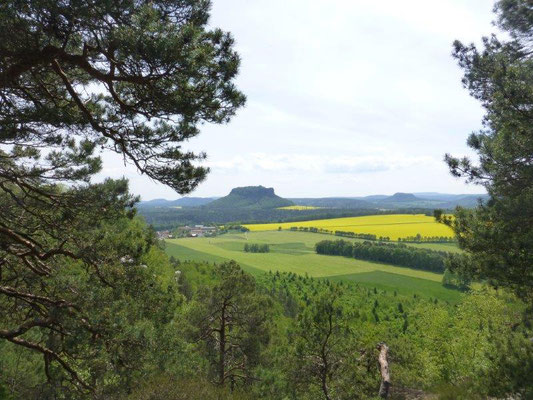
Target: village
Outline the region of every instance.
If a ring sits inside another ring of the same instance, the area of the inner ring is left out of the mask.
[[[192,227],[190,226],[185,226],[179,227],[173,231],[169,230],[158,231],[157,233],[158,239],[168,239],[186,237],[202,237],[215,236],[217,231],[217,227],[213,226],[196,225]]]

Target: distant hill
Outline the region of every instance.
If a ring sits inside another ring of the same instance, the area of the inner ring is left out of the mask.
[[[416,196],[422,199],[427,200],[443,202],[439,206],[442,208],[454,208],[458,206],[469,208],[477,206],[478,202],[480,199],[484,201],[488,200],[489,196],[486,194],[446,194],[430,192],[428,193],[415,193]]]
[[[138,207],[145,207],[143,206],[150,207],[165,207],[169,206],[169,204],[173,202],[173,201],[165,199],[155,199],[147,201],[142,201],[138,203]]]
[[[484,194],[444,194],[438,193],[427,192],[423,193],[397,193],[384,199],[378,200],[373,202],[374,204],[389,208],[422,208],[433,209],[437,208],[446,209],[453,209],[458,206],[469,208],[476,207],[480,198],[484,201],[488,199],[488,195]]]
[[[452,201],[458,198],[466,196],[470,196],[469,195],[459,194],[450,194],[434,192],[419,192],[415,193],[412,193],[416,196],[421,199],[427,200],[440,201]]]
[[[141,201],[138,206],[141,208],[166,207],[199,207],[210,203],[219,197],[210,197],[206,198],[198,197],[184,197],[176,200],[157,199],[146,201]]]
[[[185,197],[173,200],[159,199],[140,202],[137,206],[141,214],[146,215],[151,212],[160,213],[169,213],[178,219],[178,213],[183,216],[196,213],[202,218],[206,218],[214,213],[223,212],[231,220],[265,220],[266,211],[292,205],[298,205],[319,207],[321,211],[313,214],[335,213],[335,215],[359,210],[366,212],[373,210],[398,210],[402,212],[410,212],[410,210],[427,210],[440,209],[451,210],[458,206],[469,208],[475,207],[480,199],[486,201],[489,197],[485,194],[449,194],[432,192],[406,193],[399,192],[391,196],[381,195],[373,195],[362,197],[291,198],[286,200],[274,194],[274,189],[261,186],[234,188],[229,195],[224,197]],[[283,219],[291,213],[287,210],[278,210],[283,215],[276,215],[276,219]],[[306,213],[297,212],[299,217]],[[239,212],[229,212],[232,210],[239,210]],[[273,214],[269,211],[270,215],[274,218]]]
[[[385,199],[391,196],[383,195],[370,195],[368,196],[362,197],[358,197],[358,199],[366,201],[376,201]]]
[[[206,205],[218,199],[220,197],[211,197],[207,198],[197,197],[184,197],[175,201],[176,205],[184,207],[197,207],[201,206]]]
[[[397,193],[391,196],[377,195],[361,197],[290,198],[285,199],[275,195],[274,189],[261,186],[234,188],[228,196],[217,198],[185,197],[173,200],[158,199],[142,202],[137,205],[139,212],[148,222],[158,229],[172,229],[177,226],[188,224],[211,224],[298,221],[346,217],[384,213],[432,213],[434,209],[453,210],[457,205],[468,208],[477,206],[478,199],[487,200],[487,194],[446,194],[430,192],[418,193]],[[307,210],[297,210],[277,209],[291,205],[315,206],[319,208]]]
[[[250,186],[246,187],[241,187],[232,189],[229,195],[218,199],[208,204],[206,207],[213,209],[271,209],[294,205],[292,201],[280,197],[275,194],[273,188],[268,188],[261,186]]]
[[[408,203],[420,201],[421,199],[410,193],[395,193],[394,195],[387,197],[383,199],[379,200],[380,202],[393,203]]]
[[[319,207],[331,208],[350,209],[361,209],[374,208],[375,206],[368,202],[360,199],[350,198],[334,197],[329,198],[291,198],[290,200],[294,202],[295,204],[300,205]]]
[[[479,200],[486,201],[489,199],[489,195],[466,195],[457,198],[448,202],[443,208],[454,208],[458,206],[465,208],[473,208],[477,206],[479,202]]]

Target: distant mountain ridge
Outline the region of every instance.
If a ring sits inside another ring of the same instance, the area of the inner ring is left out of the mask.
[[[378,201],[383,202],[399,202],[403,203],[410,202],[414,202],[422,200],[410,193],[400,193],[400,192],[393,195],[380,200]]]
[[[366,201],[354,198],[332,197],[326,198],[290,198],[291,201],[298,205],[320,207],[331,208],[352,209],[363,208],[361,209],[371,208],[375,208],[372,204]]]
[[[174,200],[157,199],[139,203],[137,207],[140,215],[157,229],[172,229],[177,226],[189,224],[207,224],[285,222],[348,217],[386,213],[390,214],[399,213],[424,213],[431,216],[435,209],[452,210],[458,205],[466,208],[475,207],[480,199],[487,200],[487,195],[442,194],[436,193],[397,193],[393,195],[375,195],[360,197],[291,198],[287,199],[276,195],[274,189],[261,186],[235,188],[226,196],[219,198],[184,197]],[[281,207],[296,205],[313,206],[307,209],[285,209]]]
[[[268,188],[261,186],[249,186],[247,187],[234,188],[226,197],[185,197],[175,200],[157,199],[139,202],[139,209],[158,208],[200,208],[207,207],[219,209],[239,208],[252,209],[263,209],[283,207],[293,205],[301,205],[337,209],[405,209],[410,208],[433,209],[437,208],[452,209],[458,206],[468,208],[475,207],[480,200],[488,200],[488,194],[448,194],[432,192],[408,193],[399,192],[389,196],[385,195],[373,195],[361,197],[335,197],[313,198],[283,198],[276,195],[273,188]]]
[[[261,186],[250,186],[246,187],[240,187],[232,189],[228,195],[207,204],[206,207],[210,208],[225,209],[233,208],[250,209],[270,209],[294,205],[292,201],[280,197],[276,195],[273,188],[268,188]]]
[[[209,197],[205,198],[201,197],[184,197],[175,200],[159,199],[155,199],[147,201],[141,201],[138,206],[142,208],[157,207],[199,207],[207,204],[219,198],[220,197]]]

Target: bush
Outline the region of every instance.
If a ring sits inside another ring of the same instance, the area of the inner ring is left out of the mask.
[[[232,392],[215,386],[206,380],[196,377],[193,379],[179,379],[169,376],[160,376],[145,383],[130,395],[119,400],[190,400],[194,399],[211,400],[251,400],[252,397],[242,394],[237,391]]]
[[[245,244],[244,246],[244,250],[245,252],[258,253],[267,253],[270,251],[269,246],[268,244]]]

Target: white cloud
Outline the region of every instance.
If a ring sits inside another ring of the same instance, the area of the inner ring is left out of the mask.
[[[402,154],[391,154],[351,156],[345,155],[333,156],[302,154],[280,154],[252,153],[245,155],[240,155],[228,160],[206,163],[215,172],[228,173],[230,174],[255,171],[285,173],[314,173],[347,174],[372,173],[393,170],[399,170],[414,166],[421,167],[437,163],[437,161],[427,156],[414,157]]]
[[[211,25],[232,32],[243,64],[236,83],[248,98],[248,103],[229,124],[220,126],[203,125],[201,134],[186,144],[184,149],[207,152],[212,171],[206,182],[201,184],[194,195],[223,195],[236,186],[261,184],[274,187],[285,196],[320,196],[353,195],[407,191],[478,192],[480,187],[468,187],[450,175],[442,160],[445,152],[458,155],[471,154],[465,144],[467,135],[481,126],[482,109],[460,85],[461,73],[451,55],[453,39],[479,42],[480,37],[493,31],[492,3],[485,0],[404,0],[268,0],[213,0]],[[106,159],[104,174],[130,177],[132,189],[147,198],[176,196],[171,190],[136,174],[131,166],[125,168],[119,159],[110,162]]]

